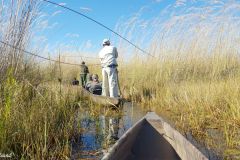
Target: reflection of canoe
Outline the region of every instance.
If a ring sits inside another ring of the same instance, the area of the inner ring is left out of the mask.
[[[166,160],[176,160],[180,159],[185,160],[207,160],[208,158],[204,155],[184,137],[180,133],[174,129],[166,122],[158,116],[153,112],[149,112],[147,115],[131,128],[120,138],[103,158],[105,160]]]
[[[123,98],[114,98],[105,96],[97,95],[93,94],[86,90],[87,89],[82,88],[82,92],[83,96],[87,97],[92,101],[98,104],[109,106],[117,106],[121,104],[122,101],[123,103]]]

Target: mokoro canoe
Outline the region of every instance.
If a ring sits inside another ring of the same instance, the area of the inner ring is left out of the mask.
[[[108,106],[118,106],[123,102],[123,98],[117,97],[119,98],[115,98],[104,96],[93,94],[84,88],[81,87],[82,92],[83,96],[87,97],[92,101],[98,104]]]
[[[180,160],[178,159],[187,160],[208,160],[208,158],[203,154],[194,146],[183,136],[166,122],[158,116],[153,112],[149,112],[146,116],[137,123],[124,134],[103,157],[102,160]]]

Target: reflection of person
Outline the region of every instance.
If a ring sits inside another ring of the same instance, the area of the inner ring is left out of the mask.
[[[99,53],[99,57],[101,61],[102,69],[103,83],[103,87],[102,85],[103,90],[102,95],[107,96],[114,97],[118,97],[118,92],[117,73],[117,62],[116,60],[118,56],[118,53],[116,47],[110,45],[110,41],[108,39],[104,39],[103,42],[103,47]]]
[[[102,85],[99,81],[98,76],[97,74],[93,74],[92,77],[92,81],[89,88],[89,91],[94,94],[101,95],[102,91]]]
[[[99,118],[100,122],[101,131],[104,136],[105,138],[106,136],[106,141],[108,145],[114,144],[119,138],[118,139],[119,125],[120,117],[116,116],[117,117],[107,117],[103,115],[102,114]]]
[[[87,75],[89,72],[87,65],[86,67],[84,60],[81,65],[80,71],[80,75],[81,85],[84,86],[85,86],[86,82]]]
[[[119,118],[117,117],[113,117],[109,119],[109,135],[107,137],[109,143],[115,143],[115,140],[116,142],[119,138],[118,139],[119,124]]]

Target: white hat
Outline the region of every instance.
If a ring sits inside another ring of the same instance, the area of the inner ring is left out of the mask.
[[[108,44],[110,44],[110,40],[108,39],[104,39],[102,43],[103,45]]]

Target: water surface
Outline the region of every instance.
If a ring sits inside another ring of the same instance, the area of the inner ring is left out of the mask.
[[[110,147],[132,126],[146,114],[146,111],[141,107],[134,104],[130,102],[126,102],[120,109],[111,109],[102,107],[98,110],[94,111],[88,107],[82,107],[76,114],[76,122],[75,127],[80,125],[81,130],[81,134],[78,136],[73,138],[71,143],[72,147],[72,154],[71,159],[92,159],[90,160],[97,159],[101,159],[105,151]]]

